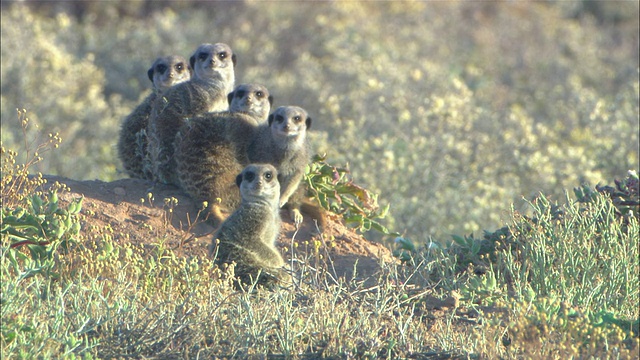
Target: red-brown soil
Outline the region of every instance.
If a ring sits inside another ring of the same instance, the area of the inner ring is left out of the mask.
[[[83,196],[82,221],[83,229],[111,227],[114,240],[120,243],[128,241],[139,244],[152,244],[162,240],[180,256],[207,256],[207,248],[210,243],[214,228],[205,221],[196,221],[198,210],[191,198],[176,187],[137,179],[122,179],[111,182],[95,181],[80,181],[54,176],[45,176],[49,185],[58,182],[67,186],[71,191],[59,194],[60,199],[64,201]],[[345,226],[338,215],[328,214],[325,225],[320,235],[314,220],[307,216],[297,231],[286,211],[282,211],[283,224],[279,244],[284,256],[290,259],[292,244],[297,241],[298,245],[294,251],[313,251],[315,245],[319,245],[318,252],[323,258],[332,260],[336,275],[351,277],[355,266],[358,277],[371,276],[380,268],[381,261],[394,261],[391,252],[385,246],[367,240],[352,229]],[[165,204],[165,199],[177,198],[177,205],[172,206]],[[153,200],[149,202],[148,193],[153,194]]]

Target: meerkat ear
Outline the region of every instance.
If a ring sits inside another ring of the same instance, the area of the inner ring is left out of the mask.
[[[236,54],[233,54],[232,57],[232,61],[235,68],[237,60]]]
[[[189,62],[190,60],[190,64],[191,68],[195,68],[195,63],[196,57],[195,59],[195,54],[191,56]]]
[[[154,69],[153,65],[148,71],[147,73],[149,78],[152,83],[153,81]]]
[[[242,180],[242,173],[236,176],[236,184],[239,188],[240,187]]]
[[[271,113],[268,117],[268,124],[270,127],[274,119],[274,115],[272,114]]]
[[[270,106],[273,106],[273,96],[270,95],[268,98],[268,99]]]
[[[193,78],[193,74],[194,72],[193,67],[192,65],[188,65],[188,70],[191,78],[192,76]]]
[[[312,121],[311,117],[307,117],[306,122],[306,126],[308,130],[311,126]]]
[[[227,96],[227,98],[229,106],[231,105],[233,97],[234,97],[235,91],[230,92]]]

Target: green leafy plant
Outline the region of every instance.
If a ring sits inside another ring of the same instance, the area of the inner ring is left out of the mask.
[[[555,297],[540,297],[534,301],[515,301],[510,304],[513,311],[507,326],[507,334],[503,340],[503,345],[510,351],[520,351],[524,348],[536,347],[541,349],[550,346],[554,346],[556,355],[565,358],[585,358],[599,355],[608,358],[616,357],[625,358],[637,350],[637,340],[630,336],[637,336],[637,322],[620,319],[618,315],[608,311],[589,312],[585,313]]]
[[[487,305],[492,305],[504,297],[504,293],[501,285],[497,280],[496,275],[491,267],[490,269],[482,274],[471,274],[468,283],[461,288],[462,299],[471,302],[478,302]]]
[[[408,262],[416,255],[418,250],[415,245],[410,239],[403,237],[399,237],[394,238],[394,243],[398,245],[393,251],[393,256],[397,258],[404,263]]]
[[[574,193],[579,202],[587,203],[592,202],[595,196],[596,192],[606,195],[611,199],[617,210],[616,212],[618,216],[625,217],[634,216],[640,220],[640,182],[637,171],[629,170],[626,177],[621,180],[618,179],[614,180],[615,186],[605,185],[596,185],[595,190],[586,185],[574,188]]]
[[[330,165],[326,161],[326,154],[323,155],[315,155],[311,164],[307,166],[304,180],[307,186],[309,195],[316,199],[321,207],[334,213],[342,215],[347,224],[355,225],[358,230],[362,232],[374,230],[386,235],[398,235],[392,232],[379,221],[388,215],[390,203],[380,209],[378,202],[378,195],[354,183],[348,168]]]
[[[68,252],[74,244],[80,232],[80,224],[77,216],[82,208],[82,198],[71,200],[66,206],[60,203],[57,191],[66,191],[60,184],[52,184],[45,193],[42,189],[46,182],[40,173],[32,176],[29,172],[32,167],[42,160],[41,154],[58,147],[61,141],[58,135],[50,134],[48,140],[43,141],[38,138],[38,134],[29,140],[26,132],[30,122],[26,110],[18,110],[18,119],[23,129],[25,162],[16,162],[17,152],[2,147],[2,178],[1,209],[2,221],[0,225],[0,235],[2,239],[2,257],[8,259],[21,279],[42,273],[47,278],[59,278],[59,273],[55,272],[57,252]]]
[[[465,271],[471,264],[479,268],[475,271],[483,272],[490,263],[496,261],[496,252],[507,248],[512,249],[515,243],[509,227],[503,227],[493,232],[484,230],[483,238],[475,238],[473,234],[465,235],[452,235],[452,243],[446,248],[450,254],[455,255],[459,271]]]
[[[58,278],[59,274],[55,271],[56,263],[56,256],[59,251],[67,253],[76,242],[76,237],[80,232],[81,227],[77,215],[82,207],[82,198],[74,199],[66,207],[59,205],[57,191],[51,191],[44,199],[35,193],[28,199],[26,208],[20,207],[13,209],[2,207],[2,223],[0,230],[3,242],[3,254],[11,263],[22,278],[39,274],[43,274],[47,277]],[[22,250],[26,248],[31,256],[26,255]]]

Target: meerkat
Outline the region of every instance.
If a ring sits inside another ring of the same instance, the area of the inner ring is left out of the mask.
[[[157,58],[147,72],[149,79],[153,84],[153,92],[144,99],[124,120],[122,124],[117,145],[118,156],[122,163],[126,173],[132,178],[151,179],[151,172],[148,166],[145,166],[146,150],[146,130],[153,103],[160,94],[172,86],[190,80],[193,71],[186,60],[180,56],[173,55]]]
[[[227,97],[233,90],[235,79],[234,69],[237,58],[228,45],[221,43],[215,44],[201,44],[190,58],[190,65],[194,70],[195,76],[189,81],[172,87],[154,102],[147,132],[148,136],[148,150],[153,167],[154,180],[167,184],[178,185],[178,179],[175,171],[174,146],[175,137],[181,128],[189,119],[212,112],[226,111],[229,107]]]
[[[273,97],[264,85],[256,84],[239,84],[228,97],[229,105],[229,111],[236,113],[245,113],[262,123],[266,122],[273,103]]]
[[[180,187],[194,199],[200,202],[207,202],[210,221],[215,225],[219,223],[240,204],[240,195],[235,189],[235,178],[249,162],[246,156],[248,143],[253,139],[253,135],[259,124],[266,122],[273,99],[266,87],[256,84],[241,84],[228,96],[230,111],[211,114],[191,119],[181,130],[176,139],[175,149],[176,169]]]
[[[299,187],[304,175],[305,168],[310,161],[310,150],[306,134],[311,125],[312,120],[304,109],[296,106],[286,106],[277,108],[268,118],[268,122],[257,129],[252,142],[247,149],[247,157],[249,162],[256,163],[270,163],[278,170],[278,179],[281,187],[280,206],[287,206],[291,219],[297,224],[301,223],[303,219],[300,208],[304,193]]]
[[[215,257],[217,263],[221,264],[235,262],[235,273],[244,284],[254,281],[262,285],[269,285],[280,281],[285,263],[275,244],[280,232],[281,221],[280,214],[280,189],[276,167],[269,164],[250,164],[236,177],[236,183],[240,190],[242,200],[238,209],[223,222],[218,231],[214,234],[212,243],[209,249],[210,255]]]

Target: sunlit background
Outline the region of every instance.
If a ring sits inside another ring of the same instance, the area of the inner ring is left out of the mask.
[[[26,139],[58,131],[64,141],[58,150],[46,157],[39,170],[76,179],[112,180],[125,177],[114,148],[121,120],[149,93],[151,86],[146,72],[156,57],[173,54],[188,57],[201,42],[227,42],[237,55],[236,83],[253,82],[265,84],[275,97],[275,105],[298,105],[306,108],[314,120],[312,140],[316,152],[327,152],[330,164],[349,165],[355,182],[379,194],[381,205],[391,203],[391,213],[385,224],[421,244],[428,240],[447,241],[450,233],[476,233],[501,227],[511,208],[524,209],[522,197],[533,198],[539,190],[560,200],[568,190],[583,183],[611,183],[630,169],[639,169],[638,1],[457,2],[317,2],[199,2],[177,1],[152,1],[2,2],[1,27],[1,111],[3,147],[24,149],[24,139],[15,108],[27,109],[31,124]]]

